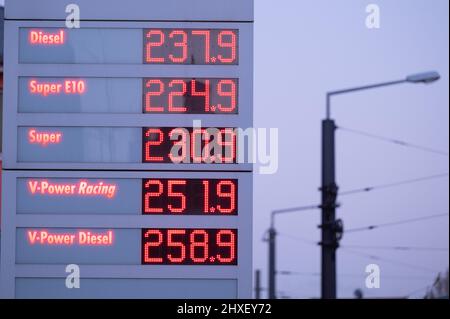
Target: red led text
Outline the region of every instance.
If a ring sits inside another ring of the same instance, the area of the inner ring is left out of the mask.
[[[232,128],[177,128],[164,127],[160,128],[143,128],[143,163],[214,163],[218,164],[231,163],[236,163],[237,157],[237,132]]]
[[[142,264],[160,264],[173,265],[178,264],[201,265],[237,265],[237,230],[233,229],[142,229]]]
[[[28,130],[28,139],[30,144],[37,144],[45,147],[49,145],[50,144],[57,144],[61,143],[63,134],[60,132],[51,132],[39,131],[33,128]]]
[[[111,246],[113,243],[113,231],[111,230],[102,233],[90,231],[78,231],[74,233],[70,232],[53,232],[46,230],[27,230],[27,238],[30,245],[64,245],[68,246],[71,245],[94,246]]]
[[[33,45],[61,45],[65,43],[66,36],[65,35],[65,31],[63,30],[59,30],[55,33],[52,33],[40,30],[30,30],[29,35],[29,43]]]
[[[43,195],[66,196],[84,196],[89,197],[93,196],[111,198],[115,197],[117,190],[117,185],[108,183],[101,181],[97,182],[83,181],[72,183],[68,183],[54,182],[46,180],[28,180],[27,184],[29,191],[32,195]]]
[[[238,63],[238,30],[206,29],[145,29],[143,41],[144,47],[144,63],[155,64],[216,64],[229,65]]]
[[[76,94],[80,95],[85,93],[86,89],[86,84],[84,80],[62,80],[59,82],[41,82],[35,79],[29,81],[29,93],[34,94],[45,96],[64,94]]]
[[[180,113],[203,114],[217,113],[228,114],[237,114],[238,88],[238,79],[209,79],[205,78],[201,79],[173,78],[145,78],[143,88],[143,113]]]
[[[205,180],[199,179],[143,179],[143,199],[142,214],[180,214],[203,215],[233,215],[237,214],[237,197],[238,193],[237,188],[238,184],[238,180],[207,179]]]

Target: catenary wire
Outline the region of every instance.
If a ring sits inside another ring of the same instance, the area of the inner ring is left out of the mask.
[[[345,233],[348,233],[364,231],[382,228],[386,227],[390,227],[394,226],[407,224],[425,220],[428,220],[442,217],[450,215],[448,214],[450,213],[445,213],[443,214],[438,214],[407,219],[392,222],[379,224],[372,225],[360,227],[348,229],[345,230]]]
[[[447,177],[449,176],[449,172],[445,173],[438,174],[422,177],[406,180],[395,182],[370,186],[363,187],[350,190],[347,191],[339,192],[339,195],[342,196],[350,195],[360,193],[368,192],[376,190],[384,189],[389,188],[417,183]]]
[[[396,139],[378,135],[366,132],[359,130],[338,126],[337,129],[346,132],[366,137],[383,141],[387,142],[404,147],[412,148],[427,152],[436,154],[449,157],[449,153],[445,151],[436,149],[429,147],[416,144]]]

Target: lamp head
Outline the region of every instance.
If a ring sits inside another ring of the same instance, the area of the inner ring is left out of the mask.
[[[429,84],[439,80],[440,79],[440,75],[439,73],[435,71],[430,71],[432,72],[427,72],[416,74],[410,75],[406,77],[406,81],[410,83],[420,83]]]

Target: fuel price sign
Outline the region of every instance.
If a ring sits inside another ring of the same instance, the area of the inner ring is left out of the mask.
[[[107,1],[78,0],[77,4],[83,14],[79,28],[66,28],[65,4],[57,0],[41,0],[39,7],[31,6],[24,0],[6,2],[5,41],[9,44],[5,49],[5,92],[3,124],[2,252],[0,265],[1,297],[10,298],[250,298],[252,279],[252,165],[241,161],[245,146],[240,132],[253,125],[253,1],[230,0],[225,3],[196,0],[174,2],[135,0],[118,10]],[[66,288],[67,265],[75,265],[81,273],[80,289]]]

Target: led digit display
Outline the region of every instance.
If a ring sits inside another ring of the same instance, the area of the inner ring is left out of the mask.
[[[147,265],[237,265],[237,249],[238,235],[236,229],[197,229],[161,228],[153,229],[142,229],[141,262]]]
[[[238,45],[239,39],[237,30],[207,29],[183,29],[144,29],[143,36],[143,62],[149,64],[164,64],[221,65],[238,65]]]
[[[154,127],[152,128],[143,128],[143,142],[142,159],[143,163],[212,163],[216,164],[233,163],[237,163],[236,148],[236,131],[232,128],[188,128]]]
[[[238,79],[198,78],[194,79],[180,78],[143,78],[143,113],[179,113],[202,114],[212,114],[216,113],[223,114],[238,114]]]
[[[230,215],[237,215],[238,209],[237,210],[238,180],[236,179],[143,179],[142,184],[142,214],[203,215],[219,215],[223,216]]]

